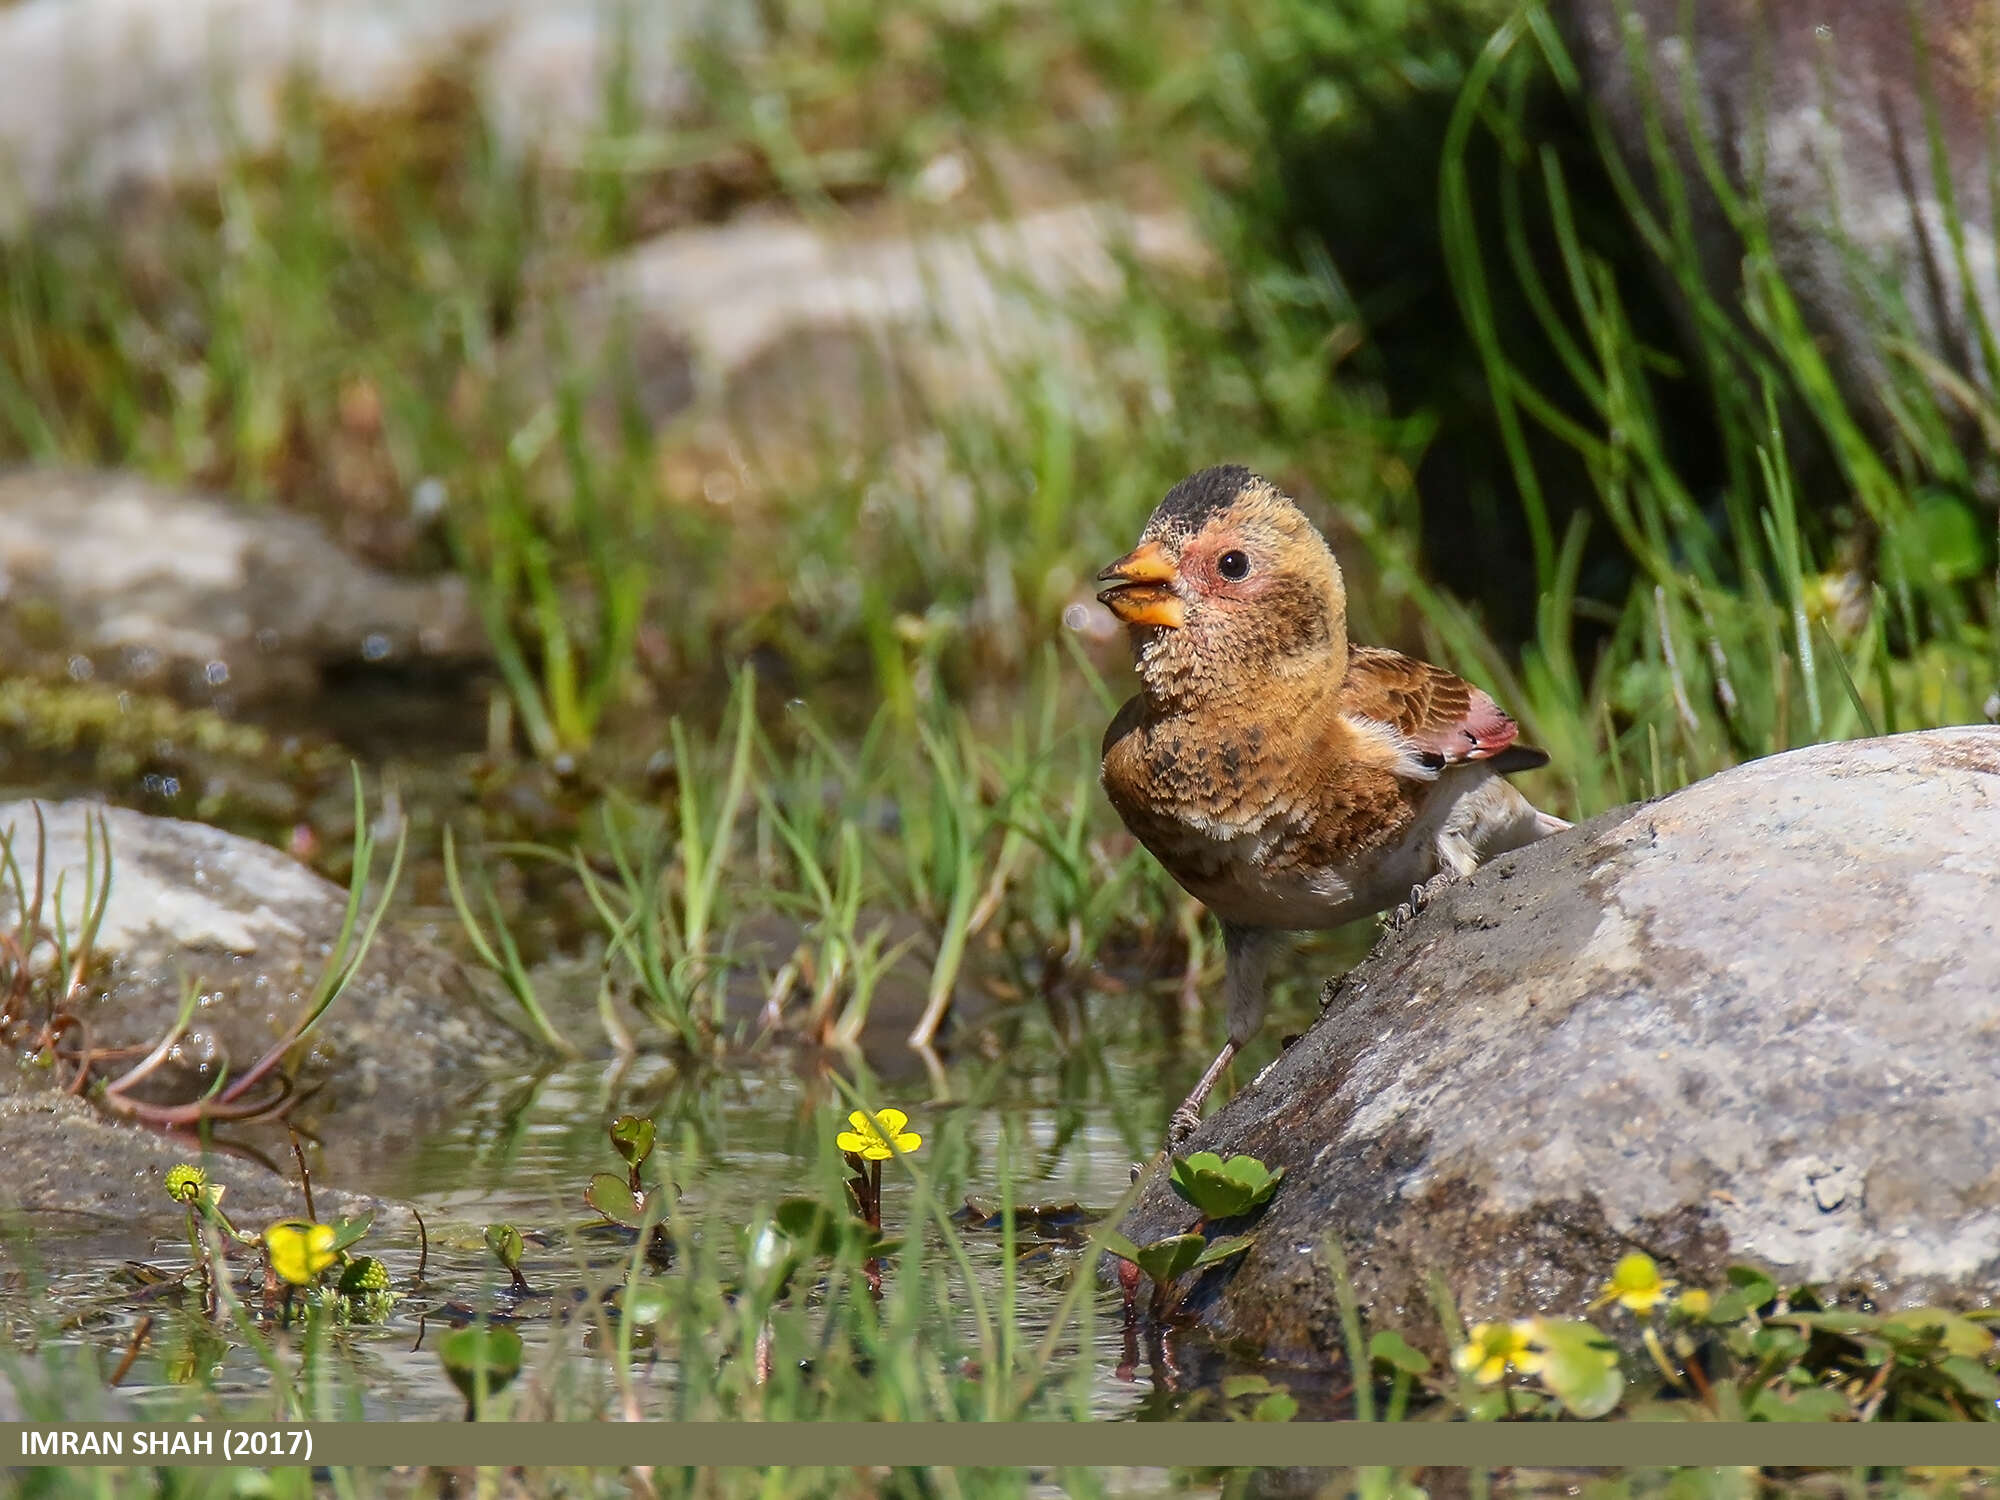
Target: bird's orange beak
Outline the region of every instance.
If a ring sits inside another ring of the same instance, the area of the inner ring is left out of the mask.
[[[1100,572],[1099,581],[1109,585],[1096,596],[1124,623],[1169,628],[1180,628],[1185,622],[1185,603],[1173,588],[1179,578],[1177,567],[1158,541],[1147,541]]]

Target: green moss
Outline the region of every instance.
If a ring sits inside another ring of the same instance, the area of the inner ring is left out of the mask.
[[[274,736],[257,726],[234,722],[210,711],[186,708],[165,699],[91,683],[46,683],[28,679],[0,679],[0,749],[9,752],[7,780],[35,788],[88,786],[150,810],[194,817],[240,831],[275,836],[303,815],[313,794],[336,777],[345,758],[325,745]],[[165,799],[160,789],[170,781],[181,795]]]

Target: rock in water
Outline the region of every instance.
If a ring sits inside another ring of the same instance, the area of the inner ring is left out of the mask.
[[[10,1085],[0,1085],[0,1128],[9,1149],[0,1158],[0,1212],[28,1214],[37,1244],[45,1248],[44,1271],[57,1267],[67,1252],[104,1253],[107,1243],[123,1237],[122,1255],[144,1257],[180,1230],[184,1214],[166,1194],[166,1174],[182,1162],[203,1166],[228,1192],[225,1206],[240,1228],[254,1229],[273,1219],[305,1212],[301,1187],[255,1160],[204,1147],[200,1141],[115,1122],[84,1101],[53,1088],[13,1093]],[[314,1208],[326,1219],[384,1211],[384,1200],[342,1191],[316,1178]],[[378,1216],[378,1226],[388,1228],[391,1220]]]
[[[2000,907],[2000,729],[1976,726],[1817,746],[1735,768],[1651,804],[1620,810],[1496,861],[1453,889],[1328,990],[1326,1014],[1190,1140],[1187,1149],[1251,1153],[1288,1173],[1243,1257],[1190,1282],[1185,1308],[1211,1332],[1305,1364],[1335,1359],[1343,1337],[1321,1245],[1339,1241],[1369,1322],[1439,1347],[1429,1278],[1440,1276],[1466,1319],[1581,1312],[1623,1252],[1642,1247],[1685,1282],[1712,1283],[1737,1260],[1891,1305],[1924,1299],[1989,1306],[2000,1267]],[[1189,1228],[1193,1213],[1157,1178],[1123,1226],[1140,1243]]]
[[[308,519],[164,488],[126,474],[23,469],[0,475],[0,645],[12,671],[43,676],[86,675],[224,710],[262,697],[309,697],[320,689],[322,671],[335,667],[389,667],[419,659],[467,664],[487,659],[486,639],[462,578],[399,579],[353,560]]]
[[[65,929],[77,934],[85,906],[87,818],[107,820],[112,887],[94,949],[104,967],[93,967],[90,996],[77,1009],[95,1048],[149,1048],[170,1030],[188,984],[200,993],[190,1030],[140,1096],[177,1102],[201,1097],[223,1068],[238,1076],[285,1036],[311,997],[343,919],[347,893],[276,849],[207,826],[76,801],[42,805],[47,834],[45,925],[53,923],[58,878]],[[369,1128],[401,1129],[417,1113],[446,1106],[439,1081],[510,1052],[515,1034],[481,1007],[472,984],[456,960],[386,923],[348,988],[309,1039],[298,1082],[321,1086],[310,1107],[316,1119],[358,1105]],[[33,803],[0,803],[0,837],[10,837],[23,882],[34,891],[38,837]],[[0,871],[0,921],[10,929],[18,897],[8,873]]]

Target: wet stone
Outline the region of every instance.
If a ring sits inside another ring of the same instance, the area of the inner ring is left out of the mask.
[[[228,711],[260,700],[309,698],[321,691],[327,675],[474,666],[487,660],[487,643],[462,578],[400,579],[355,561],[308,519],[163,487],[121,473],[28,469],[0,474],[0,652],[13,674],[105,683]]]
[[[213,1181],[227,1185],[224,1207],[239,1227],[250,1229],[274,1219],[305,1213],[300,1185],[247,1158],[203,1149],[198,1142],[112,1121],[88,1103],[54,1088],[25,1088],[0,1084],[0,1131],[8,1145],[0,1171],[0,1212],[15,1211],[31,1216],[38,1237],[62,1237],[61,1245],[97,1243],[108,1234],[130,1233],[141,1237],[123,1247],[125,1255],[142,1256],[183,1234],[184,1212],[166,1195],[166,1172],[183,1162],[201,1165]],[[325,1219],[377,1213],[377,1227],[390,1227],[382,1202],[314,1182],[314,1209]]]
[[[1737,1261],[1883,1305],[1991,1306],[2000,1264],[2000,985],[2000,728],[1964,727],[1804,749],[1735,768],[1651,804],[1618,810],[1497,861],[1442,893],[1417,920],[1328,987],[1323,1017],[1188,1141],[1186,1149],[1255,1154],[1288,1177],[1260,1218],[1249,1253],[1190,1282],[1184,1309],[1206,1331],[1286,1361],[1325,1366],[1343,1340],[1324,1246],[1339,1243],[1371,1328],[1396,1328],[1435,1353],[1441,1341],[1431,1279],[1437,1277],[1466,1319],[1581,1313],[1622,1253],[1643,1248],[1686,1284],[1714,1284]],[[1191,1228],[1192,1214],[1160,1177],[1150,1183],[1122,1229],[1140,1243]]]
[[[81,926],[88,855],[86,818],[106,820],[112,872],[109,900],[96,938],[89,997],[75,1008],[95,1049],[150,1048],[171,1029],[188,986],[199,994],[191,1025],[167,1061],[134,1096],[172,1104],[201,1097],[223,1067],[238,1076],[286,1036],[312,995],[342,924],[347,893],[280,851],[208,826],[72,800],[40,806],[47,833],[46,891],[62,880],[63,919],[72,934]],[[442,1084],[521,1054],[517,1034],[482,1007],[470,979],[455,958],[387,921],[347,989],[307,1039],[295,1082],[315,1091],[302,1110],[317,1124],[395,1133],[449,1106]],[[0,836],[10,833],[23,880],[33,891],[37,837],[34,803],[0,803]],[[14,912],[17,898],[10,877],[0,872],[0,911]]]

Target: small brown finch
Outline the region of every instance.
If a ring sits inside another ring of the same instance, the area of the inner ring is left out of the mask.
[[[1180,884],[1219,918],[1224,941],[1228,1041],[1173,1117],[1170,1142],[1190,1133],[1217,1078],[1263,1023],[1267,963],[1278,931],[1333,928],[1408,901],[1398,920],[1421,908],[1429,886],[1467,874],[1485,860],[1571,826],[1535,808],[1503,775],[1547,764],[1546,753],[1516,744],[1517,726],[1486,692],[1435,666],[1386,649],[1349,645],[1343,577],[1326,541],[1286,495],[1245,468],[1209,468],[1177,484],[1151,515],[1138,547],[1102,572],[1100,600],[1130,628],[1142,691],[1123,706],[1103,739],[1102,782],[1126,826]]]

